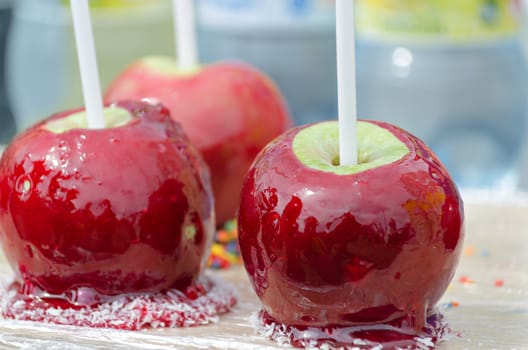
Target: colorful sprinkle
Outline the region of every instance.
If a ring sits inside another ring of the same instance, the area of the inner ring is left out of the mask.
[[[468,246],[464,248],[463,255],[466,256],[472,256],[474,254],[474,250],[475,250],[473,246]]]
[[[489,249],[482,249],[480,252],[481,257],[486,257],[490,256],[490,252]]]
[[[215,269],[224,269],[241,263],[241,259],[237,239],[237,227],[235,219],[226,223],[222,228],[217,231],[214,242],[211,249],[211,253],[208,264],[209,267]]]
[[[497,287],[503,287],[504,285],[504,281],[501,279],[497,279],[496,281],[495,279],[494,285]]]
[[[465,284],[472,284],[475,282],[467,276],[462,276],[459,278],[459,282]]]
[[[235,219],[227,221],[224,225],[224,229],[228,231],[226,232],[234,232],[236,233],[237,228],[237,224]]]
[[[451,301],[449,302],[444,304],[444,306],[446,309],[455,308],[459,307],[459,302],[455,301]]]

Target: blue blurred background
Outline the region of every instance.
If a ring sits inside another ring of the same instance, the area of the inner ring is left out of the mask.
[[[409,130],[423,139],[440,157],[462,188],[492,190],[510,194],[528,190],[528,149],[527,140],[528,75],[525,51],[528,44],[523,1],[513,0],[356,0],[358,113],[360,117],[388,121]],[[285,96],[295,121],[299,124],[337,117],[334,2],[330,0],[197,0],[197,13],[200,56],[204,62],[232,59],[247,61],[268,73],[278,84]],[[7,143],[16,131],[56,111],[81,105],[82,98],[69,11],[66,0],[0,0],[0,44],[2,48],[0,78],[0,143]],[[92,0],[94,28],[103,88],[127,65],[138,58],[153,54],[174,55],[170,0]]]

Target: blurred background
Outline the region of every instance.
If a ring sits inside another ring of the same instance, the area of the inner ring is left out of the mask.
[[[383,120],[399,125],[422,138],[442,159],[459,185],[465,189],[479,189],[510,193],[528,190],[528,113],[528,73],[526,55],[528,51],[528,31],[524,21],[528,1],[513,0],[357,0],[356,26],[357,30],[357,71],[358,113],[361,118]],[[196,0],[199,49],[201,61],[242,60],[251,63],[270,75],[281,88],[296,124],[337,118],[335,50],[335,5],[333,0]],[[0,143],[6,144],[18,131],[54,112],[79,106],[83,103],[68,2],[64,0],[0,0],[0,120]],[[95,39],[103,88],[132,61],[150,55],[174,55],[173,27],[170,0],[91,0]]]

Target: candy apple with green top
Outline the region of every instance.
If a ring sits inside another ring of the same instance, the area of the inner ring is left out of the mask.
[[[87,287],[103,295],[159,291],[189,286],[204,268],[214,231],[214,206],[208,170],[199,153],[189,142],[182,129],[170,116],[169,110],[160,105],[137,101],[112,104],[104,109],[106,127],[102,129],[87,129],[86,114],[80,110],[59,113],[30,128],[17,137],[6,149],[0,161],[0,238],[7,258],[20,280],[25,294],[33,294],[40,289],[51,295],[69,295],[79,288]]]
[[[221,224],[234,216],[238,206],[239,194],[243,179],[249,167],[257,154],[267,143],[287,129],[291,123],[285,103],[278,89],[268,77],[255,69],[240,63],[221,63],[180,68],[174,58],[156,57],[149,57],[134,63],[115,79],[106,91],[105,100],[109,102],[116,100],[150,98],[161,102],[169,108],[174,119],[182,124],[191,141],[202,154],[211,171],[212,184],[215,197],[217,225]]]
[[[292,129],[269,144],[259,155],[250,169],[242,189],[239,216],[239,240],[242,256],[253,287],[263,303],[265,316],[279,323],[304,327],[360,326],[402,321],[405,325],[419,329],[425,325],[427,316],[446,289],[454,274],[461,250],[463,237],[463,206],[458,190],[440,161],[423,142],[400,128],[381,122],[357,121],[358,165],[339,166],[338,122],[325,122]]]

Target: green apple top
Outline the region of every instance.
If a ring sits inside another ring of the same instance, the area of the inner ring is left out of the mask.
[[[337,122],[328,122],[322,123],[306,128],[299,132],[293,141],[293,151],[302,163],[309,167],[320,170],[342,175],[356,173],[394,162],[409,153],[408,147],[390,132],[373,124],[359,121],[357,122],[358,146],[358,164],[353,166],[340,166],[339,162],[338,135],[339,131]]]
[[[84,129],[88,128],[87,115],[84,110],[72,114],[66,117],[52,120],[42,126],[52,133],[60,133],[75,129]],[[111,128],[123,126],[130,122],[133,118],[129,111],[123,108],[112,106],[110,106],[103,109],[105,125],[105,128]]]

